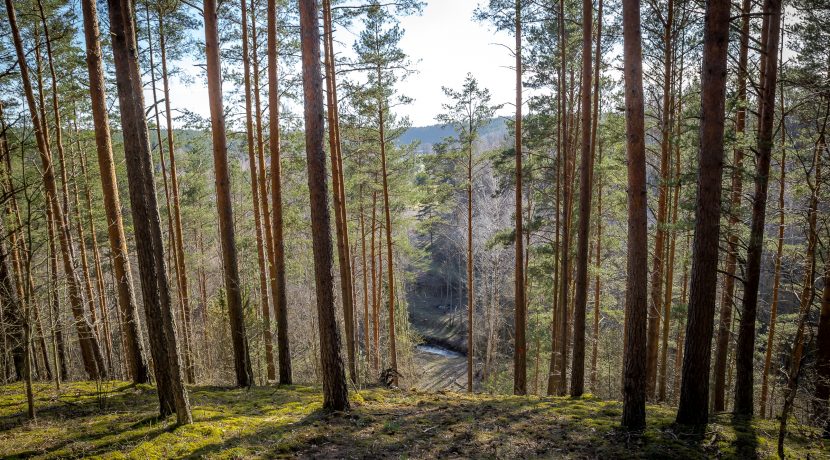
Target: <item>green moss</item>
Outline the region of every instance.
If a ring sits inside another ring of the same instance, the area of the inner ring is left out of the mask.
[[[24,420],[26,404],[21,384],[0,386],[0,457],[30,457],[49,458],[84,457],[113,459],[194,458],[355,457],[382,455],[401,458],[488,457],[712,458],[774,457],[776,422],[765,420],[741,421],[724,414],[714,417],[704,436],[687,433],[673,425],[674,409],[663,405],[648,406],[648,428],[640,434],[623,433],[618,429],[622,403],[587,396],[580,398],[548,398],[456,393],[430,393],[367,389],[351,393],[352,411],[347,414],[323,413],[320,388],[304,386],[258,387],[249,390],[212,387],[190,388],[194,424],[176,427],[174,417],[158,419],[155,388],[145,385],[134,386],[121,382],[76,382],[65,384],[60,394],[49,384],[36,384],[37,422]],[[801,426],[787,440],[787,455],[793,458],[828,458],[828,453],[817,432]]]

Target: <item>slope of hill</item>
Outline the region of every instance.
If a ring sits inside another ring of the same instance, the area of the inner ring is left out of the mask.
[[[618,430],[622,403],[594,398],[526,397],[441,392],[433,393],[372,388],[351,392],[352,410],[346,414],[321,411],[321,389],[302,386],[259,387],[236,389],[203,386],[190,388],[194,424],[177,428],[171,423],[175,418],[158,419],[156,390],[148,385],[131,386],[125,382],[67,382],[59,395],[50,384],[35,384],[38,419],[32,423],[24,420],[26,404],[22,384],[0,386],[0,458],[268,458],[690,458],[766,458],[774,456],[777,423],[773,420],[738,421],[727,414],[714,415],[705,433],[695,434],[673,425],[674,410],[664,405],[648,406],[648,429],[637,434]],[[815,429],[795,426],[786,440],[787,458],[826,458],[827,450]]]
[[[438,124],[427,126],[413,127],[405,131],[398,141],[400,145],[408,144],[414,142],[418,142],[419,146],[417,150],[420,153],[430,152],[433,145],[442,141],[446,138],[455,135],[454,129]],[[479,150],[488,150],[504,144],[507,133],[506,118],[493,118],[486,126],[482,127],[479,133],[480,138],[478,144]]]

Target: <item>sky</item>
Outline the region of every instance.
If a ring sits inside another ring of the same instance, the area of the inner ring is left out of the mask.
[[[404,114],[408,115],[415,126],[434,124],[434,117],[441,112],[441,104],[447,101],[442,92],[442,86],[459,88],[468,72],[472,73],[481,86],[491,91],[493,103],[509,103],[515,99],[515,86],[514,59],[509,50],[513,48],[514,38],[503,32],[495,32],[489,24],[473,21],[473,10],[485,0],[428,0],[422,15],[403,18],[400,25],[406,30],[400,47],[415,61],[419,72],[400,85],[401,92],[414,99],[414,104],[400,109]]]
[[[481,86],[490,90],[493,104],[508,103],[515,98],[515,75],[511,68],[514,59],[506,46],[512,47],[513,38],[506,33],[494,31],[489,24],[474,21],[472,17],[475,7],[487,0],[425,0],[426,5],[421,15],[400,18],[401,26],[405,32],[400,46],[410,58],[417,72],[398,84],[400,93],[414,99],[412,104],[397,107],[398,114],[408,116],[415,127],[436,124],[435,118],[442,110],[441,104],[446,101],[441,86],[459,88],[468,72],[472,73]],[[174,79],[171,83],[174,108],[186,108],[208,119],[209,113],[207,89],[204,80],[198,78],[193,82],[185,84]],[[336,49],[336,54],[351,54],[351,44],[362,27],[360,21],[355,21],[350,30],[339,30],[335,32],[340,46],[348,49]],[[502,110],[508,112],[513,109],[508,107]],[[184,68],[189,67],[188,63],[182,63]]]

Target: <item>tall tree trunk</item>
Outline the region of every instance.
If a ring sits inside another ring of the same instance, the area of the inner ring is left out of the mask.
[[[523,239],[522,196],[523,192],[522,177],[522,52],[522,21],[521,14],[522,0],[516,0],[515,7],[515,76],[516,80],[515,129],[515,176],[516,180],[515,189],[515,281],[514,285],[515,295],[515,311],[514,320],[515,334],[514,357],[514,383],[513,392],[517,395],[523,395],[527,394],[526,381],[526,307],[523,258],[524,254]]]
[[[786,187],[785,183],[786,173],[786,150],[782,148],[782,156],[780,160],[779,183],[779,196],[778,200],[779,214],[777,242],[773,280],[772,300],[770,307],[770,314],[762,380],[761,393],[759,403],[759,415],[763,418],[770,414],[766,412],[769,388],[769,375],[771,367],[775,336],[780,293],[781,271],[782,266],[785,223],[785,204],[784,199]],[[782,138],[787,130],[782,128]]]
[[[366,363],[367,370],[370,365],[371,346],[370,333],[370,319],[368,283],[368,270],[366,246],[366,238],[365,219],[363,201],[364,197],[363,188],[361,185],[360,198],[359,220],[361,236],[362,273],[363,295],[364,311],[363,326],[364,330],[363,335],[364,340],[363,344]]]
[[[262,335],[265,351],[267,378],[271,381],[276,380],[276,370],[273,353],[273,346],[270,319],[270,302],[268,292],[268,260],[266,262],[260,205],[259,186],[258,182],[259,178],[254,135],[251,94],[250,60],[248,38],[247,1],[241,0],[242,20],[241,24],[243,64],[245,95],[246,132],[247,138],[252,191],[259,271],[259,278],[261,298],[261,309],[263,317]]]
[[[224,272],[224,277],[234,356],[236,382],[239,387],[249,387],[254,383],[248,346],[242,301],[241,284],[238,269],[229,171],[227,155],[227,144],[221,87],[222,81],[220,63],[216,0],[204,0],[205,37],[207,64],[208,90],[210,105],[215,177],[221,246]]]
[[[150,82],[153,100],[152,109],[154,113],[156,141],[159,153],[159,157],[167,215],[168,237],[171,245],[174,249],[168,255],[168,265],[172,255],[172,260],[176,275],[176,284],[180,295],[182,291],[179,274],[182,269],[175,254],[176,240],[177,235],[174,229],[173,215],[167,171],[159,109],[160,102],[158,98],[156,82],[157,82],[154,58],[153,38],[152,33],[153,28],[150,19],[150,11],[149,4],[145,4],[145,13],[150,73]],[[181,294],[178,298],[181,329],[179,333],[181,337],[185,337],[184,322],[184,310]],[[187,355],[184,352],[184,363],[185,369],[189,367]],[[185,370],[185,378],[187,374]]]
[[[320,42],[317,0],[300,0],[299,5],[304,98],[305,137],[312,231],[317,307],[323,380],[324,408],[332,410],[349,410],[347,383],[340,351],[340,338],[335,315],[332,250],[324,144],[324,111],[320,62]]]
[[[74,258],[71,254],[72,240],[64,210],[58,199],[56,182],[52,160],[45,132],[46,121],[38,110],[28,73],[24,50],[17,25],[15,10],[11,0],[6,0],[7,13],[17,55],[21,77],[34,128],[43,171],[43,179],[50,208],[58,227],[58,233],[73,315],[78,333],[84,367],[88,377],[92,380],[107,376],[98,342],[92,332],[92,327],[84,312],[84,301],[74,264]]]
[[[150,148],[138,60],[134,17],[128,0],[108,0],[113,51],[127,165],[128,185],[135,232],[136,250],[141,280],[142,296],[144,304],[160,404],[160,412],[163,417],[175,410],[178,424],[188,424],[192,422],[188,395],[184,385],[176,334],[176,320],[173,309],[166,267]]]
[[[148,383],[149,374],[144,354],[139,317],[133,289],[133,283],[126,243],[112,149],[112,145],[106,101],[105,87],[98,21],[97,5],[94,0],[83,0],[81,5],[83,14],[86,49],[86,60],[89,79],[91,108],[95,130],[97,156],[106,215],[107,229],[116,280],[119,307],[123,318],[122,328],[125,348],[124,353],[129,374],[134,383]]]
[[[644,101],[642,85],[642,51],[639,0],[623,0],[624,67],[628,172],[628,245],[627,266],[628,280],[626,288],[624,354],[624,378],[622,427],[632,430],[642,429],[645,425],[646,375],[647,281],[648,276],[647,209],[644,113]]]
[[[292,375],[288,331],[287,291],[283,226],[282,189],[280,145],[278,68],[276,4],[275,0],[269,0],[269,4],[267,16],[268,28],[268,69],[269,91],[269,128],[270,132],[269,145],[271,157],[271,188],[273,207],[272,221],[273,241],[274,281],[272,281],[272,290],[277,324],[279,371],[279,380],[281,384],[292,384]]]
[[[785,225],[785,217],[786,163],[787,156],[786,143],[787,139],[786,118],[784,103],[783,82],[781,82],[780,100],[781,122],[781,154],[779,176],[779,190],[778,203],[779,213],[777,245],[773,278],[774,278],[766,347],[762,380],[761,393],[759,403],[760,417],[764,419],[767,415],[767,399],[769,388],[769,375],[774,344],[778,311],[781,274]],[[783,63],[783,46],[779,51],[779,59]],[[782,26],[782,42],[785,31]]]
[[[671,217],[672,226],[669,245],[667,270],[664,291],[662,327],[662,341],[663,345],[661,349],[657,399],[662,402],[666,400],[668,363],[669,335],[671,324],[671,316],[673,299],[674,277],[674,267],[676,252],[677,228],[679,205],[679,199],[682,188],[681,180],[680,153],[679,145],[675,147],[674,174],[674,187]],[[674,95],[671,105],[672,113],[674,113]]]
[[[580,178],[580,212],[578,221],[576,283],[574,302],[574,326],[573,357],[570,393],[572,397],[580,397],[584,391],[585,345],[585,329],[588,283],[588,255],[592,185],[591,166],[593,161],[591,93],[592,83],[592,58],[591,54],[593,33],[593,4],[591,0],[583,0],[582,84],[581,89],[581,114],[582,132]]]
[[[379,336],[379,304],[381,300],[381,289],[380,276],[376,276],[377,274],[376,266],[380,266],[380,271],[382,271],[382,266],[379,262],[379,256],[376,260],[375,253],[376,255],[375,237],[377,225],[377,191],[373,191],[372,200],[371,242],[370,240],[371,252],[370,256],[371,260],[372,296],[373,337],[373,370],[375,376],[379,376],[380,357]],[[378,235],[380,230],[378,227]]]
[[[559,323],[557,334],[558,343],[556,387],[556,394],[565,395],[569,328],[568,330],[568,314],[570,278],[570,242],[572,211],[571,183],[572,177],[571,168],[572,158],[571,149],[572,143],[570,137],[569,127],[575,123],[567,123],[571,113],[569,107],[573,108],[573,101],[569,104],[566,97],[566,59],[567,37],[564,0],[560,0],[559,6],[560,50],[560,98],[562,98],[562,109],[560,113],[562,142],[560,154],[560,166],[563,170],[562,181],[562,204],[564,208],[562,219],[562,241],[559,248],[560,264],[558,313]]]
[[[735,131],[740,144],[734,149],[731,193],[729,213],[729,221],[727,229],[728,238],[724,280],[720,312],[720,322],[716,341],[717,345],[715,359],[713,401],[713,411],[718,412],[725,410],[725,377],[727,365],[727,357],[730,341],[733,311],[735,300],[735,275],[737,264],[739,214],[742,195],[742,168],[744,152],[742,144],[745,131],[746,109],[746,84],[748,55],[749,27],[751,8],[751,1],[743,0],[742,5],[742,25],[741,30],[737,96],[738,104]]]
[[[329,130],[329,143],[332,167],[333,193],[335,216],[335,231],[337,239],[337,247],[344,319],[349,374],[352,381],[357,382],[355,353],[354,308],[353,284],[351,280],[351,269],[343,178],[341,145],[339,131],[338,103],[336,89],[336,77],[333,46],[333,29],[330,0],[323,0],[324,39],[324,59],[327,102],[328,107],[327,111]]]
[[[592,343],[591,362],[590,372],[591,390],[594,394],[598,391],[597,380],[597,367],[598,349],[600,328],[601,306],[601,278],[599,270],[601,266],[602,234],[602,185],[601,177],[597,176],[597,198],[596,231],[596,240],[595,253],[597,272],[595,276],[594,307]],[[602,151],[600,147],[599,154],[599,160],[601,163]]]
[[[591,144],[591,176],[597,180],[597,194],[598,202],[597,207],[596,264],[599,269],[600,263],[602,224],[602,188],[600,178],[595,168],[595,153],[598,147],[598,130],[600,91],[602,30],[603,12],[603,0],[598,0],[597,25],[595,49],[593,92],[594,93]],[[597,389],[596,373],[599,336],[600,304],[600,275],[597,271],[595,278],[593,333],[590,377],[591,391],[596,393]],[[599,157],[596,161],[601,162],[602,150],[599,146]]]
[[[557,103],[557,155],[555,161],[555,200],[554,229],[555,233],[553,251],[554,260],[551,326],[551,352],[549,364],[549,370],[547,392],[548,397],[554,395],[561,379],[559,371],[559,344],[558,335],[559,331],[558,322],[560,315],[560,308],[558,290],[560,285],[559,280],[561,270],[560,265],[560,254],[561,250],[560,239],[562,224],[560,223],[563,167],[563,146],[566,142],[564,129],[565,119],[564,115],[565,107],[563,75],[564,75],[564,63],[559,72],[557,88],[558,92]],[[560,43],[564,51],[564,30],[561,26],[562,18],[560,13]],[[560,9],[562,4],[560,0]]]
[[[648,320],[647,371],[647,396],[653,399],[656,395],[656,388],[658,364],[658,353],[660,333],[662,290],[664,281],[663,277],[666,268],[665,259],[665,246],[668,200],[668,185],[670,172],[671,148],[670,138],[671,134],[671,115],[672,49],[672,35],[674,20],[674,2],[669,0],[667,6],[667,13],[664,23],[664,33],[663,42],[664,48],[661,131],[661,156],[656,231],[652,266]]]
[[[751,416],[753,412],[754,379],[755,327],[760,276],[760,269],[763,246],[771,152],[773,144],[773,125],[775,113],[775,98],[778,70],[777,54],[780,35],[781,5],[779,0],[765,0],[764,11],[768,18],[767,43],[763,53],[767,56],[762,84],[762,94],[760,98],[761,112],[757,141],[758,145],[751,227],[746,261],[744,291],[736,352],[736,377],[734,411],[741,415]]]
[[[704,46],[701,79],[701,121],[699,134],[700,144],[698,158],[697,195],[695,209],[695,226],[692,259],[691,282],[679,408],[676,420],[679,424],[704,425],[708,419],[709,376],[711,357],[711,341],[713,332],[717,281],[721,186],[723,163],[723,147],[725,90],[727,66],[730,2],[723,0],[707,0],[704,33]]]
[[[183,333],[182,341],[185,366],[185,373],[188,383],[195,383],[195,371],[192,356],[192,326],[189,289],[183,239],[183,228],[180,207],[180,198],[175,154],[174,133],[172,124],[171,101],[169,79],[169,73],[167,68],[166,39],[164,17],[164,11],[158,10],[158,32],[165,111],[165,115],[167,122],[167,144],[168,149],[171,187],[174,242],[174,255],[178,269],[177,274],[177,282],[184,323],[181,329]]]

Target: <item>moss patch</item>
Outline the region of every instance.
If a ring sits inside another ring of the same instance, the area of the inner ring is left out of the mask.
[[[194,424],[176,428],[173,417],[162,419],[157,418],[157,396],[152,386],[132,386],[122,382],[74,382],[65,384],[60,395],[48,384],[36,384],[38,416],[36,422],[25,421],[25,399],[21,384],[0,386],[0,457],[72,458],[77,457],[122,458],[272,458],[276,457],[419,458],[469,457],[502,458],[552,457],[565,458],[774,458],[776,422],[767,420],[739,421],[726,414],[714,416],[705,434],[686,433],[673,425],[674,409],[664,406],[648,407],[648,430],[636,435],[618,430],[622,404],[588,396],[576,399],[409,392],[371,389],[353,393],[351,413],[323,413],[320,390],[311,386],[259,387],[246,390],[211,387],[191,387],[190,391]],[[816,431],[799,427],[787,440],[787,455],[793,458],[830,458],[830,452]]]

